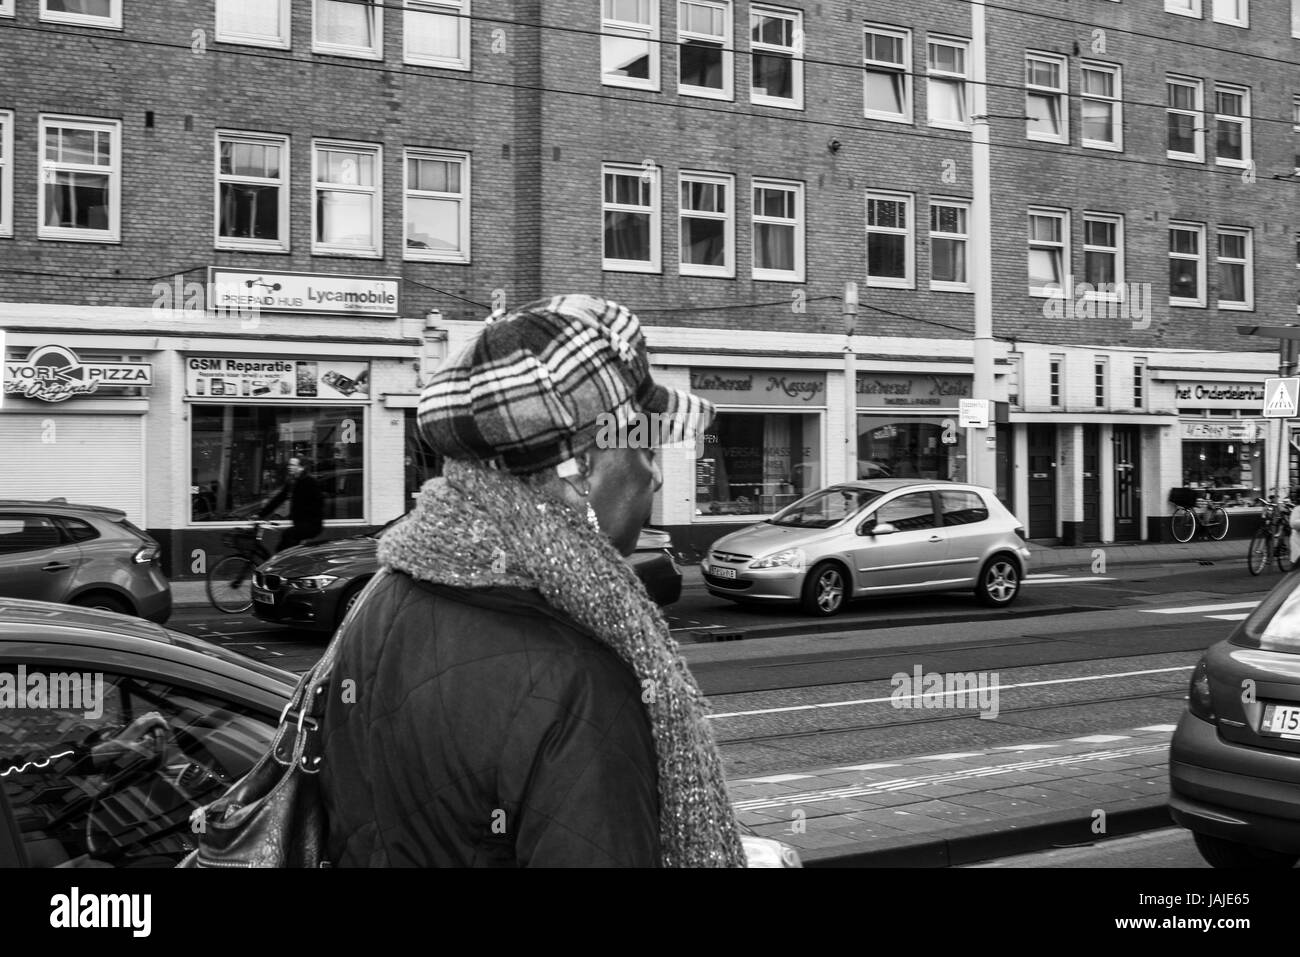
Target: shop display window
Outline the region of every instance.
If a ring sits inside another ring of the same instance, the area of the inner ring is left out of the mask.
[[[958,428],[958,417],[914,417],[904,418],[858,415],[858,478],[911,478],[966,481],[966,446],[964,430]]]
[[[743,515],[771,515],[821,486],[823,457],[818,413],[719,412],[704,438],[702,450],[696,461],[696,516]]]
[[[1226,505],[1252,505],[1256,497],[1263,496],[1263,479],[1268,464],[1266,442],[1245,443],[1240,441],[1184,440],[1182,444],[1183,456],[1183,487],[1214,490],[1214,497]]]

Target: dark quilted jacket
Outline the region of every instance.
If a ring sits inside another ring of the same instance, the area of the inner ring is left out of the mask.
[[[635,675],[616,655],[531,591],[498,588],[465,590],[418,581],[395,572],[370,595],[343,636],[324,723],[322,778],[330,822],[329,859],[337,866],[655,866],[659,865],[657,770],[653,739]]]

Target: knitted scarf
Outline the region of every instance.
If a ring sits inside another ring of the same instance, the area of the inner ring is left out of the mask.
[[[411,516],[385,534],[377,551],[380,563],[422,580],[467,588],[498,586],[537,590],[548,604],[592,632],[627,664],[640,683],[657,753],[661,860],[663,867],[746,866],[739,830],[729,802],[720,760],[706,720],[704,698],[680,655],[658,606],[651,600],[638,576],[603,534],[590,526],[570,505],[510,475],[460,460],[447,460],[444,477],[425,483]]]

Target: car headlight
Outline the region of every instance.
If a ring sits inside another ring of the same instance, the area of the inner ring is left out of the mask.
[[[320,575],[287,580],[288,587],[306,591],[320,591],[338,580],[338,576]]]
[[[778,567],[802,568],[805,562],[805,552],[799,548],[790,548],[751,562],[749,567],[755,569]]]

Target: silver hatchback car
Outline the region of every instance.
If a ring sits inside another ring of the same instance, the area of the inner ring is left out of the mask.
[[[1016,599],[1031,556],[1020,524],[988,488],[942,481],[881,478],[846,482],[812,493],[763,522],[727,535],[715,542],[704,561],[703,576],[710,594],[739,602],[799,602],[810,615],[837,615],[855,597],[969,589],[985,605],[1004,608]]]

